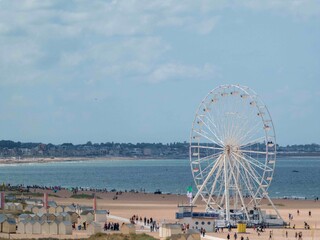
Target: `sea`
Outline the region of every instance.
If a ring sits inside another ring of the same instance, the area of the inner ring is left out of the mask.
[[[194,186],[193,179],[188,159],[137,159],[135,160],[99,160],[77,161],[42,163],[0,164],[0,183],[9,183],[13,185],[23,184],[25,186],[29,185],[52,186],[60,186],[68,188],[76,187],[102,189],[122,191],[128,191],[132,190],[137,191],[154,192],[158,190],[164,193],[179,194],[185,194],[188,186]],[[282,198],[313,199],[320,196],[320,157],[283,157],[277,159],[273,180],[268,191],[271,198]]]

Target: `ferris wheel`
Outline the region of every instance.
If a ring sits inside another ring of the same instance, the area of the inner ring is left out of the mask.
[[[230,210],[242,210],[249,221],[249,210],[258,207],[263,198],[267,198],[270,202],[272,206],[276,209],[270,199],[267,192],[273,177],[276,159],[276,138],[272,120],[267,108],[260,98],[254,91],[247,87],[236,85],[223,85],[211,90],[202,101],[196,113],[192,128],[190,144],[190,163],[193,176],[198,191],[193,200],[193,205],[199,196],[205,201],[207,209],[217,209],[224,210],[226,214],[226,220],[230,221]]]

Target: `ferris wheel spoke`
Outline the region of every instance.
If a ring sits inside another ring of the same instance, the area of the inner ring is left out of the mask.
[[[198,117],[198,118],[207,128],[214,136],[220,144],[217,145],[223,146],[224,145],[221,139],[219,138],[217,133],[210,128],[211,127],[207,125],[203,119]],[[205,115],[205,116],[212,125],[215,126],[212,121],[209,117]]]
[[[219,153],[212,154],[208,156],[201,158],[196,159],[191,162],[195,164],[200,164],[204,161],[207,161],[211,159],[216,159],[216,156],[217,158],[220,154],[221,155],[220,151]]]
[[[263,137],[260,137],[245,143],[241,145],[240,144],[240,148],[244,148],[252,146],[252,145],[261,143],[266,139],[264,135]]]
[[[195,130],[193,131],[198,134],[211,142],[220,146],[219,142],[216,141],[210,137],[209,138],[206,134],[208,133],[204,134],[199,131]]]
[[[252,157],[245,153],[242,154],[246,157],[247,161],[255,165],[255,166],[259,165],[260,167],[260,169],[265,170],[267,170],[271,171],[274,169],[272,168],[267,165],[265,165],[256,159]]]
[[[250,130],[241,137],[240,137],[239,141],[240,143],[242,142],[246,142],[251,141],[249,140],[253,137],[251,136],[255,136],[255,135],[258,131],[261,124],[261,122],[257,122],[256,124],[255,122],[255,125],[249,127]]]
[[[250,164],[249,164],[245,161],[238,161],[242,167],[256,183],[260,186],[263,180],[261,181],[258,180],[263,178],[261,176],[259,173],[258,173],[253,169],[252,168]],[[232,154],[234,154],[233,152]]]
[[[228,161],[231,172],[232,178],[233,176],[234,183],[236,187],[236,189],[240,198],[241,203],[245,211],[246,216],[249,221],[249,218],[250,220],[249,215],[246,208],[244,207],[246,206],[244,200],[243,201],[243,196],[240,190],[240,188],[238,184],[238,180],[235,175],[234,172],[233,167],[230,162],[231,161]]]
[[[212,186],[209,197],[209,203],[210,201],[210,200],[217,204],[219,208],[221,206],[218,204],[217,203],[213,198],[213,194],[217,183],[220,176],[221,176],[222,166],[222,162],[220,162],[219,167],[216,173],[216,176],[212,184]]]
[[[197,177],[202,176],[204,176],[207,171],[213,166],[215,162],[213,160],[212,162],[207,165],[209,166],[206,166],[203,170],[199,170],[201,171],[196,175]]]
[[[197,145],[191,145],[191,148],[198,148],[205,149],[218,150],[222,150],[223,152],[224,148],[220,148],[207,146]]]
[[[239,173],[240,177],[242,180],[242,181],[246,187],[251,197],[254,201],[257,206],[257,203],[255,197],[255,193],[253,192],[254,186],[253,188],[252,183],[249,177],[248,176],[247,172],[241,170],[238,163],[236,161],[237,165],[236,163],[237,170]]]
[[[192,204],[194,204],[201,193],[205,187],[210,178],[211,177],[218,166],[219,160],[222,157],[219,157],[212,168],[208,174],[200,187],[199,189],[198,187],[198,191],[194,198],[192,202]]]
[[[241,149],[240,151],[239,149],[239,152],[244,153],[260,154],[265,155],[275,155],[275,154],[274,152],[266,151],[261,151],[249,150],[245,150]]]
[[[245,163],[249,163],[254,165],[256,167],[260,168],[262,170],[266,169],[268,167],[264,165],[260,162],[255,159],[250,157],[250,156],[243,154],[245,153],[241,154],[233,153],[235,155],[239,158],[241,158]]]

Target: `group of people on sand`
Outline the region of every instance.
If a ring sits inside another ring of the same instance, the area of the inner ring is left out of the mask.
[[[107,230],[115,231],[119,231],[120,228],[119,223],[107,222],[109,223],[105,222],[104,227],[104,231],[109,231]]]
[[[151,217],[149,218],[140,216],[136,215],[134,215],[130,218],[130,222],[133,224],[143,224],[143,226],[149,226],[151,232],[157,231],[159,230],[159,226],[155,220]]]
[[[240,240],[249,240],[249,239],[248,235],[245,239],[244,236],[240,236]],[[238,239],[238,235],[236,231],[234,234],[234,240],[237,240]],[[231,238],[231,236],[229,232],[227,235],[227,240],[230,240]]]

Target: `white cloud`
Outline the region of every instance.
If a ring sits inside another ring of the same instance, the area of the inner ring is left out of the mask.
[[[208,64],[206,64],[200,67],[187,65],[183,65],[178,63],[167,63],[169,64],[164,64],[157,67],[147,76],[148,81],[155,83],[171,80],[186,80],[190,79],[201,80],[205,79],[212,78],[215,76],[215,67]]]
[[[295,15],[313,16],[319,14],[319,5],[316,1],[308,0],[303,1],[275,0],[265,1],[259,0],[239,1],[211,1],[207,0],[199,1],[188,0],[181,2],[170,0],[150,0],[94,1],[87,2],[56,0],[58,1],[41,1],[29,0],[23,1],[14,0],[0,2],[0,69],[2,73],[0,84],[28,83],[32,84],[47,81],[69,81],[80,78],[90,79],[91,83],[104,79],[144,79],[149,82],[149,75],[153,82],[160,82],[178,78],[182,79],[190,76],[207,77],[213,72],[205,70],[205,66],[201,67],[176,60],[174,56],[170,55],[171,45],[161,32],[178,30],[190,34],[211,34],[218,23],[223,20],[221,11],[230,8],[248,8],[254,11],[266,10],[270,11],[285,12]]]
[[[281,14],[287,14],[295,16],[304,18],[308,17],[319,16],[320,14],[320,2],[317,0],[267,0],[269,1],[261,0],[249,0],[245,1],[242,1],[243,6],[253,10],[260,10],[275,11]]]

